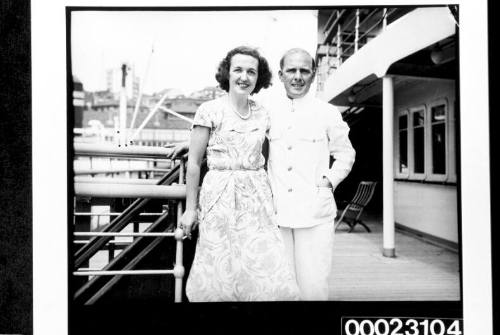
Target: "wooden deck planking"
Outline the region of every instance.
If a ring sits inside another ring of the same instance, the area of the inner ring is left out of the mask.
[[[363,227],[358,226],[354,232],[347,233],[347,226],[340,226],[335,235],[334,250],[330,280],[330,299],[344,301],[421,301],[460,300],[460,283],[459,260],[458,254],[401,233],[396,233],[396,258],[389,258],[382,256],[382,234],[380,222],[366,220],[373,233],[366,233]],[[102,251],[91,260],[90,267],[95,268],[102,268],[107,262],[107,251]]]
[[[330,278],[330,300],[365,301],[386,301],[390,300],[399,301],[455,301],[460,299],[460,285],[459,256],[455,253],[440,247],[401,233],[396,233],[396,258],[389,258],[382,256],[382,235],[381,224],[375,221],[366,220],[373,233],[367,233],[361,226],[357,226],[355,231],[347,234],[347,226],[340,226],[335,235],[334,253]]]

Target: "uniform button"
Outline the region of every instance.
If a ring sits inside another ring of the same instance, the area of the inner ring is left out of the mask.
[[[290,187],[290,189],[288,189],[288,192],[292,192],[293,191]]]
[[[288,130],[291,130],[292,128],[292,126],[288,126]]]
[[[286,149],[291,150],[292,148],[292,146],[288,146],[288,148]]]
[[[292,169],[291,165],[289,168],[288,166],[288,171],[291,171]]]

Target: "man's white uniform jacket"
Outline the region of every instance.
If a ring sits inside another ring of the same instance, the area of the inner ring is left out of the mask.
[[[340,182],[347,176],[351,169],[355,158],[355,152],[348,137],[349,127],[343,120],[339,111],[336,107],[313,97],[307,96],[299,99],[292,99],[286,98],[270,101],[266,104],[271,120],[271,126],[268,134],[269,146],[268,172],[271,183],[278,225],[283,227],[298,228],[309,227],[328,222],[333,223],[337,209],[333,195],[333,191]],[[317,186],[323,176],[327,177],[331,182],[333,189]],[[334,162],[330,169],[330,154],[335,158]]]

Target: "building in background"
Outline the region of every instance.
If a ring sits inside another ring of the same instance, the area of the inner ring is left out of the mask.
[[[81,103],[81,117],[80,128],[86,128],[87,132],[78,129],[77,132],[101,140],[111,142],[115,142],[119,124],[119,100],[116,94],[108,89],[104,91],[88,92],[84,93],[85,100]],[[151,95],[143,94],[138,109],[131,132],[140,127],[149,116],[155,105],[166,95],[162,107],[177,113],[186,118],[193,119],[197,108],[204,102],[225,94],[225,92],[217,87],[207,87],[199,91],[194,92],[188,97],[184,96],[180,90],[173,88],[165,89]],[[168,143],[188,140],[191,123],[159,108],[143,126],[134,141],[136,145],[162,146]],[[127,99],[127,112],[128,128],[134,118],[134,113],[136,108],[137,98]]]
[[[125,64],[127,70],[127,74],[125,79],[125,83],[127,99],[135,99],[139,96],[140,90],[140,79],[135,73],[135,67],[129,64]],[[106,70],[106,91],[114,93],[118,98],[120,93],[122,85],[122,69],[119,67]]]
[[[85,94],[83,85],[81,81],[75,76],[73,76],[73,92],[72,92],[74,112],[74,128],[81,128],[83,124],[83,113],[85,101]]]

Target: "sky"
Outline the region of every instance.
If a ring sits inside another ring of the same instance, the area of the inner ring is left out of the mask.
[[[92,91],[106,89],[105,78],[106,69],[119,68],[123,61],[134,65],[135,73],[143,82],[143,92],[149,94],[168,88],[178,88],[185,94],[217,84],[214,78],[217,65],[229,50],[240,45],[247,45],[257,47],[270,63],[274,76],[274,88],[279,85],[277,75],[279,60],[283,52],[293,47],[302,47],[314,55],[317,42],[317,10],[304,10],[268,11],[122,11],[90,11],[72,12],[71,25],[71,49],[73,74],[81,80],[86,91]]]

